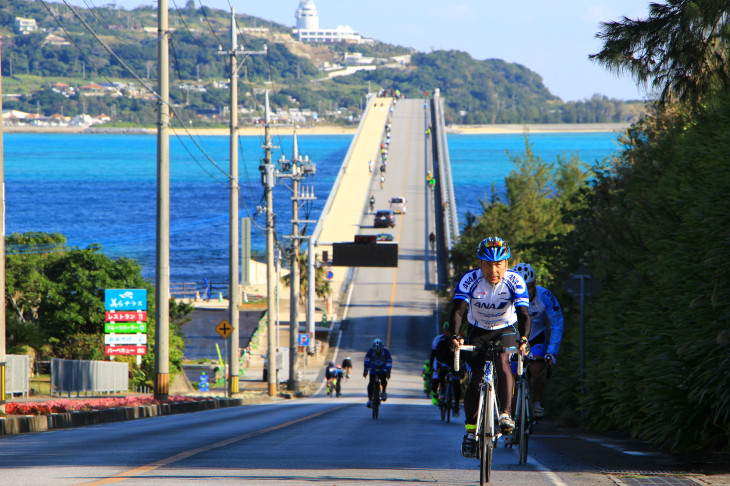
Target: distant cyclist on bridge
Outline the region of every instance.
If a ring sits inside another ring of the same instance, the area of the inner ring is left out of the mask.
[[[372,405],[374,383],[376,376],[379,376],[382,388],[381,399],[384,403],[387,399],[387,392],[386,394],[387,381],[391,374],[392,362],[392,358],[390,353],[381,339],[377,338],[373,342],[364,359],[364,368],[363,377],[366,378],[370,372],[370,378],[367,389],[368,393],[368,399],[367,406],[369,409]]]
[[[534,403],[534,412],[536,418],[544,417],[544,408],[542,404],[543,393],[547,383],[547,369],[551,369],[556,363],[556,359],[560,346],[563,333],[563,317],[560,305],[555,297],[548,289],[536,285],[536,273],[531,265],[523,262],[515,266],[512,270],[520,274],[526,282],[530,298],[529,304],[531,323],[531,332],[529,338],[530,352],[534,358],[544,358],[544,361],[536,361],[530,365],[530,386]]]
[[[518,341],[520,352],[524,353],[530,332],[529,295],[524,280],[518,273],[508,270],[508,260],[512,253],[507,243],[499,237],[487,237],[477,247],[477,255],[480,260],[480,267],[467,272],[461,277],[455,291],[450,320],[454,346],[460,346],[464,339],[458,334],[464,320],[468,322],[467,344],[483,346],[498,342],[500,347],[517,349]],[[487,355],[483,352],[475,351],[466,361],[469,377],[469,382],[464,398],[465,425],[466,431],[462,445],[462,454],[466,457],[474,457],[476,450],[475,434],[479,397],[479,385]],[[495,367],[497,374],[497,395],[499,407],[499,425],[503,434],[511,434],[515,424],[511,416],[513,380],[508,353],[499,353],[495,359]]]

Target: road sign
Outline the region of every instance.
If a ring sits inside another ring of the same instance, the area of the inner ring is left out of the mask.
[[[123,334],[138,333],[147,333],[147,322],[106,322],[104,328],[104,333],[119,333]]]
[[[147,345],[120,345],[118,346],[105,346],[105,355],[118,355],[122,356],[137,355],[145,355],[147,352]]]
[[[110,311],[137,310],[147,310],[147,289],[105,289],[105,310]]]
[[[124,312],[106,311],[105,314],[105,322],[141,322],[147,320],[147,311],[122,311]]]
[[[329,270],[326,274],[325,276],[327,280],[333,280],[331,279],[335,276],[334,275],[333,271]]]
[[[225,320],[223,320],[216,326],[215,330],[225,339],[231,334],[234,328]]]
[[[600,289],[600,283],[592,277],[585,267],[580,267],[564,285],[564,287],[569,294],[578,300],[582,294],[584,298],[589,298],[595,296]]]
[[[147,344],[147,334],[105,334],[105,338],[104,340],[106,345],[140,345]]]
[[[301,333],[299,334],[298,335],[298,346],[309,346],[310,339],[310,335],[307,333]]]

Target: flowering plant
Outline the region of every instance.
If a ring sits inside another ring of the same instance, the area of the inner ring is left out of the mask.
[[[40,402],[10,402],[6,404],[6,415],[48,415],[54,413],[63,413],[77,411],[99,410],[112,408],[133,407],[152,404],[188,402],[202,399],[199,397],[170,396],[167,400],[157,400],[150,396],[127,396],[123,397],[110,397],[94,399],[63,399]]]

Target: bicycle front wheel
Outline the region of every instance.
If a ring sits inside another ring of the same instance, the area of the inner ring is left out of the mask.
[[[527,456],[529,436],[528,431],[529,427],[528,420],[528,391],[527,389],[528,385],[526,381],[521,381],[519,389],[518,402],[519,412],[518,416],[519,424],[517,434],[518,432],[519,448],[519,464],[527,464]]]
[[[453,390],[450,382],[447,386],[445,397],[445,407],[446,423],[450,423],[451,416],[453,403]]]
[[[490,480],[491,473],[492,457],[494,445],[494,422],[492,410],[494,409],[494,393],[493,389],[489,389],[486,394],[486,399],[482,406],[483,408],[481,418],[482,422],[479,440],[480,456],[480,485],[482,486]]]

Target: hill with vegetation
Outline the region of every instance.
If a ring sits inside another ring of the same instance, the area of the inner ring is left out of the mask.
[[[269,50],[265,56],[240,56],[239,100],[244,124],[261,115],[262,93],[266,88],[273,92],[272,103],[276,109],[317,112],[318,118],[350,123],[356,122],[366,92],[397,87],[406,97],[421,97],[439,87],[446,103],[446,118],[452,124],[618,122],[634,120],[643,110],[643,103],[630,103],[597,95],[588,100],[565,103],[548,91],[539,75],[525,67],[495,59],[479,61],[464,52],[440,51],[425,53],[383,43],[314,45],[296,41],[288,27],[244,14],[236,14],[239,44],[248,51]],[[49,115],[108,114],[117,123],[154,124],[156,108],[149,91],[156,89],[157,53],[157,9],[143,6],[130,11],[107,6],[85,9],[45,1],[7,0],[0,9],[0,34],[3,38],[2,70],[6,109]],[[230,69],[229,58],[220,53],[230,48],[230,12],[197,6],[190,0],[183,8],[170,9],[170,96],[177,109],[196,122],[225,124],[229,93],[226,85]],[[371,59],[367,69],[347,75],[332,75],[355,54]],[[113,93],[85,97],[79,89],[92,82],[104,85],[117,83],[123,96]],[[35,19],[39,30],[22,34],[13,31],[16,17]]]

